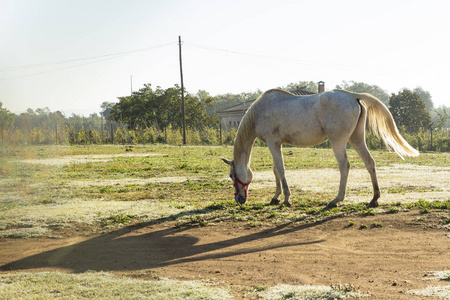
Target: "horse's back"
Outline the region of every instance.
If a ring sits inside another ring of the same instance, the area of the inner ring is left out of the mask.
[[[264,140],[274,140],[280,143],[286,143],[299,146],[310,146],[318,144],[325,141],[330,134],[337,134],[343,130],[348,131],[355,127],[359,116],[359,105],[352,94],[338,90],[307,96],[299,96],[280,90],[269,90],[262,95],[254,104],[252,108],[254,115],[257,135]]]

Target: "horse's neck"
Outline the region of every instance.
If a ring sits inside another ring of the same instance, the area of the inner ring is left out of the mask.
[[[238,135],[234,145],[234,160],[237,165],[241,165],[249,166],[251,157],[252,148],[256,138],[257,137],[252,134],[252,135],[244,139],[239,139]]]

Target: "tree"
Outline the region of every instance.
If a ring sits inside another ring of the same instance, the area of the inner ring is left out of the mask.
[[[245,92],[238,94],[234,94],[230,93],[218,95],[214,96],[212,106],[206,108],[209,114],[214,113],[228,107],[239,104],[245,101],[250,101],[255,100],[262,94],[262,90],[258,90],[254,92]]]
[[[450,118],[449,113],[445,107],[442,107],[438,110],[434,110],[435,116],[431,121],[431,129],[435,131],[438,131],[443,130],[448,119]]]
[[[291,83],[283,87],[281,87],[279,88],[288,91],[294,91],[298,89],[304,89],[313,93],[317,93],[318,91],[318,85],[316,82],[312,81],[299,81],[296,83]]]
[[[164,90],[158,86],[154,91],[150,84],[145,84],[143,88],[129,96],[119,97],[119,103],[114,104],[111,113],[111,119],[127,125],[132,128],[149,127],[154,126],[161,131],[170,126],[175,129],[179,129],[183,126],[182,122],[181,89],[178,85]],[[197,129],[210,126],[216,126],[217,121],[215,117],[209,116],[206,112],[206,108],[212,105],[213,98],[209,97],[204,97],[200,98],[189,93],[185,93],[185,101],[186,123],[188,127]],[[201,96],[206,96],[203,92]]]
[[[106,118],[104,119],[108,120],[111,114],[111,112],[113,108],[114,104],[113,102],[108,102],[106,101],[101,104],[102,111],[100,113],[101,117]]]
[[[16,115],[12,113],[7,109],[2,107],[4,103],[0,102],[0,126],[2,142],[3,142],[4,136],[4,130],[6,130],[13,127],[14,122]]]
[[[381,100],[385,105],[389,105],[389,97],[388,93],[378,86],[376,85],[370,85],[365,83],[352,81],[348,82],[347,81],[343,81],[341,85],[336,85],[336,89],[342,89],[353,92],[358,93],[367,93],[371,94]]]
[[[21,113],[16,119],[15,123],[15,127],[24,130],[30,130],[37,127],[49,127],[53,128],[57,125],[61,125],[64,124],[65,118],[64,114],[61,111],[51,112],[49,108],[45,107],[46,108],[38,108],[35,110],[28,108],[26,113]]]
[[[434,103],[433,105],[431,94],[427,91],[424,90],[420,87],[416,87],[413,91],[413,92],[418,94],[420,98],[424,101],[426,108],[427,111],[430,112],[434,109]]]
[[[418,94],[411,91],[407,89],[405,89],[397,94],[392,94],[389,100],[390,110],[398,127],[404,126],[407,132],[412,133],[416,133],[420,131],[420,129],[424,129],[428,130],[431,123],[431,118],[429,113],[426,109],[425,102],[420,98]]]
[[[450,107],[447,107],[443,105],[430,112],[430,113],[432,121],[434,124],[438,124],[438,130],[441,130],[445,128],[450,128]]]

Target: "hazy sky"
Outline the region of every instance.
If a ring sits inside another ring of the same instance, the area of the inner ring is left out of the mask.
[[[63,110],[66,114],[98,112],[103,101],[116,102],[118,97],[131,94],[131,77],[134,92],[146,83],[167,88],[179,83],[178,36],[182,37],[183,66],[185,87],[191,94],[204,89],[212,95],[264,90],[298,81],[324,81],[328,90],[345,80],[378,85],[389,93],[395,93],[404,87],[412,89],[418,86],[431,93],[435,105],[450,105],[449,84],[450,74],[450,0],[400,1],[394,0],[356,1],[218,0],[154,0],[150,1],[80,0],[0,0],[0,100],[6,108],[14,112],[47,107],[52,111]]]

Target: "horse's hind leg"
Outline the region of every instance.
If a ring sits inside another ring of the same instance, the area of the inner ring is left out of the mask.
[[[375,162],[368,149],[364,139],[364,134],[360,135],[355,131],[349,141],[353,148],[356,150],[363,161],[367,170],[370,174],[374,192],[373,198],[367,207],[378,207],[378,200],[380,196],[380,191],[379,187],[376,173]]]
[[[332,144],[333,151],[338,162],[340,173],[340,181],[339,190],[338,194],[335,199],[330,202],[327,206],[327,208],[332,208],[337,207],[337,203],[341,201],[345,198],[347,182],[350,165],[347,157],[346,148],[346,143],[340,143]]]
[[[378,200],[380,196],[380,191],[377,178],[375,166],[375,162],[368,149],[365,140],[365,134],[366,120],[367,110],[365,106],[361,105],[361,112],[359,120],[355,129],[350,137],[349,141],[352,146],[357,152],[363,161],[367,170],[370,174],[374,192],[373,198],[368,206],[371,207],[378,207]]]

